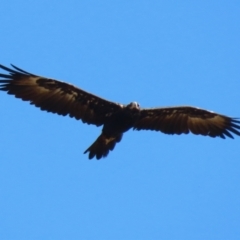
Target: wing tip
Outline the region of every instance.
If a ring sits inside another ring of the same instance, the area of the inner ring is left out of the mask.
[[[8,72],[10,72],[8,73],[12,75],[17,74],[22,74],[35,76],[35,75],[24,70],[18,67],[13,64],[10,64],[12,68],[7,67],[1,64],[0,63],[0,68]]]

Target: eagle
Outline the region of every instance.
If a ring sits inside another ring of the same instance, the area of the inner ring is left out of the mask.
[[[204,136],[225,138],[226,137],[233,138],[233,134],[240,136],[240,120],[237,118],[233,118],[210,111],[195,107],[187,106],[166,107],[158,108],[141,108],[137,102],[132,102],[126,105],[109,101],[92,94],[65,82],[60,81],[53,79],[39,76],[25,71],[13,65],[11,69],[0,64],[0,69],[6,71],[5,74],[0,72],[0,90],[5,91],[9,94],[21,99],[29,102],[42,110],[58,114],[64,116],[68,115],[72,118],[74,118],[88,124],[93,124],[97,126],[102,126],[102,131],[100,135],[91,146],[86,149],[84,153],[89,153],[88,158],[93,158],[100,159],[107,156],[109,152],[113,150],[116,144],[121,141],[124,133],[132,128],[135,130],[149,130],[160,131],[166,134],[186,134],[191,133]]]

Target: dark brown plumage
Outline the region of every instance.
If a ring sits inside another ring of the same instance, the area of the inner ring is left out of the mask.
[[[110,151],[114,149],[116,143],[120,142],[124,132],[132,128],[138,130],[151,130],[160,131],[167,134],[186,134],[190,132],[206,136],[223,138],[228,137],[233,138],[232,133],[240,136],[240,120],[222,115],[206,110],[188,106],[160,108],[141,109],[138,103],[134,102],[127,105],[111,102],[87,92],[67,83],[43,77],[38,76],[22,70],[12,65],[13,69],[0,65],[0,68],[8,72],[7,74],[0,74],[0,90],[5,91],[9,94],[28,102],[43,110],[65,116],[68,115],[88,124],[93,124],[97,126],[103,126],[101,135],[96,140],[84,153],[89,152],[89,159],[106,157]]]

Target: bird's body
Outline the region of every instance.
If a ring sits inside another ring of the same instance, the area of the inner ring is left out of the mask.
[[[134,102],[127,105],[111,102],[94,95],[67,83],[56,80],[35,75],[22,70],[14,66],[12,70],[0,64],[0,68],[8,72],[8,74],[4,74],[0,73],[0,89],[21,99],[27,101],[43,110],[65,116],[68,115],[89,124],[93,124],[97,126],[103,126],[101,135],[96,140],[84,153],[89,152],[89,159],[95,158],[99,159],[108,155],[109,151],[114,149],[116,143],[120,142],[124,133],[132,128],[138,130],[151,130],[160,131],[167,134],[179,134],[192,132],[193,134],[223,138],[228,137],[233,138],[232,133],[240,136],[240,121],[235,118],[233,118],[199,108],[187,106],[144,109],[140,108],[138,103]]]
[[[105,123],[104,124],[103,128],[103,132],[108,135],[115,133],[117,134],[122,132],[122,133],[127,131],[134,126],[134,124],[138,119],[140,116],[140,110],[139,105],[135,102],[133,102],[126,106],[122,106],[122,108],[114,114],[107,118]]]

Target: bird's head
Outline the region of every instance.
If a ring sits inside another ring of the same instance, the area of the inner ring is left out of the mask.
[[[133,109],[138,109],[139,110],[140,109],[140,105],[136,102],[132,102],[126,106],[128,107],[126,108]]]

